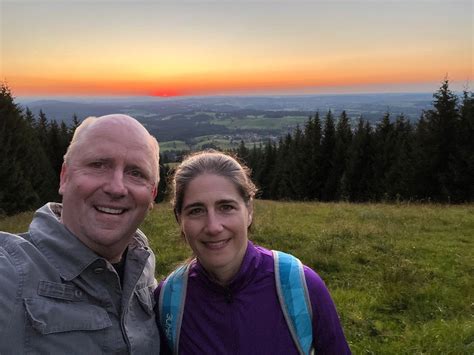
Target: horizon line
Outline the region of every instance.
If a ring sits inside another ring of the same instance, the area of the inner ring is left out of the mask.
[[[84,99],[123,99],[127,98],[146,99],[171,100],[190,99],[221,98],[233,98],[237,97],[241,98],[274,97],[301,97],[324,96],[346,96],[369,95],[414,95],[419,94],[421,95],[434,93],[431,91],[381,91],[377,92],[373,91],[369,91],[365,92],[346,92],[340,93],[336,92],[326,93],[275,93],[259,94],[255,93],[249,94],[213,94],[191,95],[162,96],[154,95],[135,95],[131,94],[101,95],[81,95],[65,94],[43,95],[14,95],[15,98],[22,99],[65,99],[69,98]],[[462,93],[464,90],[450,90],[456,93]]]

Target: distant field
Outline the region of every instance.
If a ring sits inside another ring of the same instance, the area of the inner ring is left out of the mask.
[[[473,296],[474,292],[474,205],[448,206],[436,205],[316,203],[301,203],[257,201],[255,208],[255,223],[251,239],[258,244],[292,253],[318,272],[326,282],[336,303],[353,354],[474,354]],[[157,256],[157,278],[161,278],[190,253],[181,240],[170,207],[166,204],[159,204],[142,225]],[[0,220],[0,229],[17,232],[25,230],[31,217],[31,212]]]
[[[193,150],[200,150],[204,147],[212,145],[224,150],[235,149],[239,147],[241,140],[229,138],[228,136],[216,135],[208,135],[206,136],[201,136],[194,138],[190,144],[183,141],[171,141],[159,142],[160,148],[160,152],[180,151]],[[259,144],[266,144],[262,141],[251,142],[253,141],[246,141],[245,146],[251,150],[255,144],[258,148]]]
[[[286,129],[289,127],[294,127],[298,124],[302,125],[308,121],[308,116],[295,116],[273,117],[265,117],[262,115],[255,116],[251,115],[246,116],[248,117],[242,118],[216,119],[211,121],[212,124],[221,125],[226,127],[231,130],[241,129],[250,130],[281,130]]]
[[[191,148],[183,141],[168,141],[166,142],[159,142],[160,150],[160,152],[163,152],[177,150],[188,150]]]

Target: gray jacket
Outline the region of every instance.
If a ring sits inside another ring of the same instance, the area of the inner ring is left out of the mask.
[[[27,234],[20,236],[0,232],[0,355],[17,354],[143,354],[159,353],[160,340],[154,317],[152,292],[157,284],[154,275],[155,259],[144,235],[138,230],[128,249],[125,266],[123,286],[113,266],[106,260],[95,254],[66,229],[59,220],[61,205],[50,203],[37,210]]]

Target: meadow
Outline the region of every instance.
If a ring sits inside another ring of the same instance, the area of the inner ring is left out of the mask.
[[[400,204],[368,204],[256,201],[254,224],[251,239],[256,243],[269,248],[290,252],[319,273],[325,281],[337,306],[348,341],[354,354],[474,354],[474,205]],[[177,264],[190,255],[190,251],[182,241],[169,204],[158,204],[142,225],[142,230],[149,236],[151,245],[157,256],[157,278],[161,279]],[[18,232],[25,231],[33,213],[24,213],[0,220],[0,230]]]
[[[195,137],[188,142],[177,140],[164,142],[160,142],[160,152],[163,153],[177,151],[192,151],[201,150],[206,147],[213,146],[220,148],[222,150],[230,150],[240,148],[241,140],[233,138],[228,135],[208,135]],[[254,146],[259,147],[259,145],[263,145],[267,142],[267,140],[257,140],[246,142],[245,145],[248,149],[252,149]]]
[[[289,115],[278,117],[269,117],[264,114],[257,115],[247,115],[241,118],[233,118],[235,117],[215,119],[210,122],[213,124],[226,126],[230,130],[244,129],[247,130],[279,130],[283,132],[289,128],[287,127],[294,127],[297,125],[304,125],[308,119],[308,115]]]

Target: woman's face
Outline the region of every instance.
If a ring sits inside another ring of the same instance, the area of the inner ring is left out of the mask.
[[[221,283],[227,283],[238,271],[242,262],[248,243],[247,231],[252,221],[252,208],[246,204],[233,183],[225,177],[213,174],[204,174],[198,176],[191,181],[184,191],[183,206],[179,219],[181,229],[186,239],[196,256],[207,272],[211,273]]]

